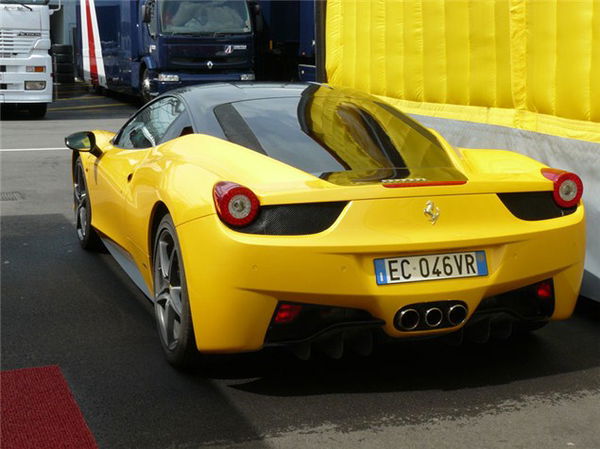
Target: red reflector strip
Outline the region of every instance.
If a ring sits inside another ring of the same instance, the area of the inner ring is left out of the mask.
[[[467,180],[463,180],[459,181],[446,181],[416,182],[394,183],[385,183],[381,185],[388,188],[407,187],[435,186],[452,185],[461,185],[466,184]]]
[[[293,304],[281,304],[278,308],[277,312],[274,319],[275,323],[282,324],[291,322],[295,320],[299,314],[301,310],[302,306]]]
[[[548,299],[552,297],[552,286],[550,282],[546,281],[544,281],[536,286],[536,293],[539,299]]]

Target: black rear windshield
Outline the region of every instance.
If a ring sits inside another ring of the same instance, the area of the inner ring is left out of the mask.
[[[463,175],[454,168],[447,154],[433,134],[393,107],[385,103],[364,98],[355,98],[323,91],[326,87],[307,89],[301,97],[274,98],[243,101],[220,105],[213,110],[225,135],[231,141],[264,154],[309,173],[339,184],[373,183],[388,179],[414,179],[432,181],[464,179]]]

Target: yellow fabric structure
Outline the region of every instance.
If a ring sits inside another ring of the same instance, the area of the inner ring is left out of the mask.
[[[406,112],[513,127],[600,143],[600,0],[327,0],[326,67],[329,84],[352,87],[384,97]]]

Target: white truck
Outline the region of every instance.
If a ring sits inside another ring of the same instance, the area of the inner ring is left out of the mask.
[[[52,102],[53,94],[52,69],[52,61],[49,51],[51,47],[50,34],[50,16],[55,10],[48,5],[48,0],[0,0],[0,103],[4,111],[9,107],[27,109],[32,117],[41,118],[45,116],[48,104]]]

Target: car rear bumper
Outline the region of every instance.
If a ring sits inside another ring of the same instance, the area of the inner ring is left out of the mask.
[[[470,209],[454,208],[465,200],[450,196],[435,201],[448,218],[433,226],[421,216],[424,199],[418,198],[352,202],[330,229],[318,234],[301,236],[272,236],[243,234],[224,227],[215,214],[177,226],[181,242],[193,320],[199,350],[209,352],[234,352],[258,350],[263,347],[277,304],[283,302],[310,304],[359,309],[367,312],[376,320],[382,320],[384,333],[393,338],[426,336],[456,331],[459,327],[408,332],[399,330],[394,324],[394,317],[401,308],[409,304],[456,300],[464,302],[468,307],[467,323],[483,299],[549,279],[553,280],[555,300],[551,320],[565,319],[571,315],[578,295],[583,269],[585,245],[585,226],[583,205],[570,215],[555,219],[526,222],[515,218],[505,209],[497,207],[495,195],[472,195]],[[373,260],[379,258],[473,250],[485,250],[489,275],[478,277],[435,280],[387,285],[377,285]],[[402,213],[393,212],[388,205],[401,205]],[[415,215],[409,211],[418,206],[420,213]],[[476,211],[487,210],[485,216]]]

